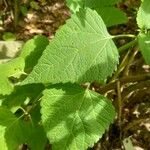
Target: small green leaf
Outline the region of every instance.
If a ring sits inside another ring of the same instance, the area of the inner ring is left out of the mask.
[[[39,10],[40,8],[37,2],[33,1],[31,1],[30,4],[31,8],[36,9],[34,10]]]
[[[27,41],[24,45],[22,49],[21,55],[19,55],[25,59],[25,70],[29,71],[29,70],[33,69],[33,67],[37,64],[38,60],[41,56],[43,51],[44,51],[46,47],[49,43],[48,38],[45,38],[47,37],[40,35],[35,36],[33,39]]]
[[[91,82],[95,80],[101,81],[106,79],[108,76],[112,75],[113,71],[115,70],[118,63],[118,52],[116,47],[112,40],[112,36],[108,33],[105,25],[103,21],[96,11],[89,9],[85,10],[87,11],[82,10],[76,15],[72,15],[72,18],[68,20],[66,24],[58,31],[54,39],[50,43],[47,47],[43,54],[38,63],[33,70],[25,80],[23,84],[32,83],[47,83],[74,82],[82,83],[83,82]]]
[[[16,40],[16,38],[15,34],[14,34],[10,32],[5,32],[2,37],[4,39],[2,40],[8,41],[12,41]]]
[[[150,65],[150,34],[140,34],[138,38],[140,49],[141,52],[146,62],[146,63]]]
[[[57,85],[45,90],[43,94],[45,95],[42,98],[41,105],[42,109],[41,110],[43,124],[49,140],[52,145],[53,150],[85,150],[89,147],[92,147],[99,139],[104,134],[105,130],[109,127],[110,123],[112,123],[115,116],[115,111],[113,106],[107,98],[87,89],[84,89],[76,85],[67,84],[65,85]]]
[[[28,11],[27,7],[24,5],[22,6],[20,6],[21,13],[25,16],[27,15]]]
[[[150,29],[150,20],[149,22],[150,18],[150,0],[143,0],[140,7],[138,12],[137,15],[137,23],[139,27],[139,28],[144,29]]]
[[[3,94],[1,95],[10,94],[12,91],[14,86],[9,79],[9,77],[13,77],[17,78],[21,77],[19,76],[24,73],[24,69],[25,63],[23,58],[19,57],[17,58],[16,58],[4,64],[0,64],[0,95]]]

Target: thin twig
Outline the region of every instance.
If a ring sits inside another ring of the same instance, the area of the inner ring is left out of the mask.
[[[118,49],[119,53],[125,52],[123,51],[130,49],[128,48],[134,47],[137,43],[137,38],[128,43],[124,45],[119,48]]]
[[[138,52],[138,49],[135,48],[134,51],[133,51],[131,56],[130,57],[126,67],[125,68],[124,73],[123,71],[124,76],[128,76],[129,72],[129,67],[130,69],[131,64],[133,61],[135,57]]]
[[[150,73],[145,73],[147,74],[142,74],[134,76],[131,76],[123,77],[119,79],[120,83],[123,85],[124,84],[129,83],[133,82],[132,83],[141,81],[150,80]],[[108,91],[116,89],[116,83],[118,80],[115,80],[115,81],[108,84],[100,88],[99,92],[102,93],[102,94],[107,92]]]
[[[120,140],[122,136],[121,128],[121,126],[122,118],[121,120],[122,116],[122,101],[121,90],[121,86],[120,81],[117,81],[117,88],[118,102],[117,100],[118,104],[118,125],[120,129]]]
[[[124,57],[117,70],[114,74],[110,81],[111,82],[116,79],[123,70],[128,63],[129,59],[129,55],[131,51],[129,50]]]
[[[125,88],[124,89],[122,93],[122,100],[124,101],[126,96],[132,92],[133,91],[137,91],[135,90],[140,89],[149,88],[150,86],[150,80],[145,80],[147,81],[142,81],[138,82],[135,84],[130,85],[129,87]]]

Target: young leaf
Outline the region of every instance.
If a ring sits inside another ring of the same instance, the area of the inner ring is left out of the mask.
[[[45,90],[44,93],[41,104],[42,109],[41,110],[43,124],[46,132],[47,132],[47,136],[51,143],[54,150],[85,150],[89,147],[93,146],[103,134],[113,120],[115,116],[115,112],[114,108],[111,103],[107,98],[87,89],[86,90],[76,85],[68,84],[64,85],[58,85]]]
[[[89,81],[90,82],[96,80],[105,80],[109,76],[110,76],[116,67],[118,63],[118,52],[116,47],[112,40],[112,36],[108,33],[105,25],[103,21],[99,15],[94,11],[90,9],[85,10],[81,10],[77,15],[72,15],[72,18],[68,20],[66,24],[58,31],[54,39],[50,43],[47,47],[43,54],[38,63],[34,68],[30,75],[25,80],[23,84],[32,83],[46,83],[73,82],[85,82]]]
[[[150,20],[149,22],[150,18],[150,1],[148,0],[143,0],[139,9],[137,16],[137,23],[139,27],[139,28],[144,29],[150,29]]]
[[[22,73],[23,75],[23,72],[25,64],[24,59],[20,57],[16,58],[4,64],[0,64],[0,95],[4,95],[9,94],[12,92],[13,88],[14,85],[9,81],[9,77],[12,77],[19,78]]]
[[[146,62],[146,63],[150,65],[150,34],[140,34],[138,38],[140,49],[143,56]]]
[[[33,68],[37,63],[39,58],[41,57],[42,53],[48,44],[49,43],[48,39],[44,36],[40,35],[35,36],[33,39],[27,41],[24,45],[22,49],[21,55],[19,55],[25,59],[25,70],[29,70],[28,71],[32,69],[33,69]]]

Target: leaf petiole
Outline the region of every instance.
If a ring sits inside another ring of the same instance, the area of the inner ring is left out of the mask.
[[[138,36],[131,34],[122,34],[120,35],[113,35],[112,38],[122,38],[126,37],[131,38],[136,38]]]

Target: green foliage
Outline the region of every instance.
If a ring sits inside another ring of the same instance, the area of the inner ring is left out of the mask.
[[[67,1],[67,5],[71,10],[74,13],[78,11],[79,11],[80,8],[86,8],[88,7],[95,10],[100,14],[106,25],[108,27],[118,24],[126,23],[127,22],[127,18],[123,12],[117,8],[115,6],[116,3],[118,3],[118,0],[108,0],[110,1],[104,0],[77,0],[79,1],[73,0],[65,0]]]
[[[150,29],[150,20],[149,22],[150,18],[150,1],[148,0],[143,0],[139,9],[137,16],[137,23],[139,27],[139,28],[144,29]]]
[[[24,84],[31,83],[43,83],[76,82],[80,83],[87,82],[91,82],[95,80],[99,81],[102,80],[106,80],[107,77],[111,75],[115,68],[118,63],[118,53],[117,49],[112,40],[112,36],[108,34],[107,30],[103,21],[99,15],[94,11],[90,9],[85,10],[87,11],[81,11],[76,15],[72,15],[72,18],[67,21],[66,25],[63,26],[56,35],[54,40],[51,41],[51,42],[44,52],[37,65],[32,72],[27,78],[24,82]]]
[[[20,10],[23,15],[26,16],[26,15],[28,11],[27,7],[25,5],[21,5],[23,6],[20,6]]]
[[[46,143],[46,139],[45,134],[42,127],[34,124],[34,120],[33,119],[31,123],[31,120],[26,121],[22,119],[24,117],[22,116],[21,116],[18,118],[7,109],[4,107],[0,107],[0,129],[1,133],[0,140],[0,145],[2,150],[8,150],[17,149],[19,145],[23,143],[27,143],[32,149],[33,150],[39,150],[44,149],[44,147]],[[39,146],[40,143],[40,148]]]
[[[84,2],[85,4],[84,0],[66,0],[66,3],[68,7],[69,7],[72,12],[73,13],[74,13],[78,12],[80,8],[84,8]]]
[[[37,36],[36,36],[32,39],[26,42],[23,47],[22,50],[21,54],[20,56],[25,59],[25,71],[29,72],[37,63],[38,59],[41,57],[42,53],[48,44],[49,43],[48,39],[44,36],[39,35]]]
[[[115,112],[113,107],[110,101],[106,98],[88,89],[84,89],[77,85],[68,84],[66,85],[60,85],[54,86],[49,89],[46,89],[43,94],[41,106],[42,108],[41,112],[42,114],[42,119],[48,139],[50,140],[53,145],[53,150],[62,150],[60,149],[69,150],[86,150],[89,146],[92,147],[94,143],[98,141],[98,140],[103,134],[113,120],[115,116]]]
[[[19,57],[15,59],[8,62],[4,64],[0,64],[0,95],[10,94],[13,90],[14,85],[9,79],[9,77],[19,78],[22,73],[23,75],[24,71],[23,72],[25,64],[25,63],[23,58],[21,57]]]
[[[8,109],[1,107],[0,108],[0,130],[2,134],[1,133],[0,140],[0,145],[2,150],[8,150],[17,149],[18,145],[22,143],[22,139],[24,138],[24,134],[22,133],[22,129],[21,129],[23,125],[20,120],[11,113]]]
[[[32,104],[37,98],[44,89],[44,86],[40,84],[33,84],[33,85],[17,86],[16,86],[14,90],[11,94],[4,97],[2,103],[2,105],[7,107],[8,108],[14,113],[19,109],[26,107],[26,105]]]
[[[34,10],[39,10],[40,8],[37,2],[35,1],[31,1],[30,4],[31,8],[36,9]]]
[[[139,27],[140,29],[141,27],[141,32],[138,37],[139,47],[140,45],[140,50],[146,62],[146,63],[150,65],[150,35],[148,29],[150,29],[150,2],[149,0],[143,0],[137,14],[137,23]]]
[[[14,34],[10,32],[4,32],[3,37],[2,35],[3,40],[8,41],[12,41],[16,40],[16,38],[15,34]]]
[[[57,32],[54,38],[49,42],[47,38],[43,36],[36,36],[32,39],[26,42],[22,49],[20,56],[6,63],[0,65],[0,145],[0,149],[5,150],[16,150],[20,144],[27,144],[30,150],[44,150],[48,138],[53,150],[85,150],[89,147],[92,147],[102,136],[109,126],[113,121],[115,117],[115,110],[110,100],[94,91],[88,86],[84,89],[81,85],[90,84],[94,81],[106,81],[108,77],[112,75],[113,72],[117,67],[119,57],[117,49],[112,39],[115,37],[122,37],[125,35],[111,36],[108,32],[106,26],[110,26],[116,24],[124,22],[125,18],[121,15],[119,10],[114,5],[119,1],[115,0],[97,0],[92,1],[88,0],[84,1],[78,0],[79,1],[68,0],[68,5],[75,12],[71,17]],[[148,7],[150,2],[146,0],[141,5],[137,16],[138,24],[141,29],[138,38],[140,49],[147,63],[150,64],[150,36],[147,29],[149,29],[149,24],[147,21],[149,18],[149,11]],[[142,16],[143,22],[140,21]],[[119,16],[118,19],[114,17]]]
[[[146,63],[150,65],[150,34],[140,34],[138,38],[139,42],[140,49],[143,56],[146,62]]]

